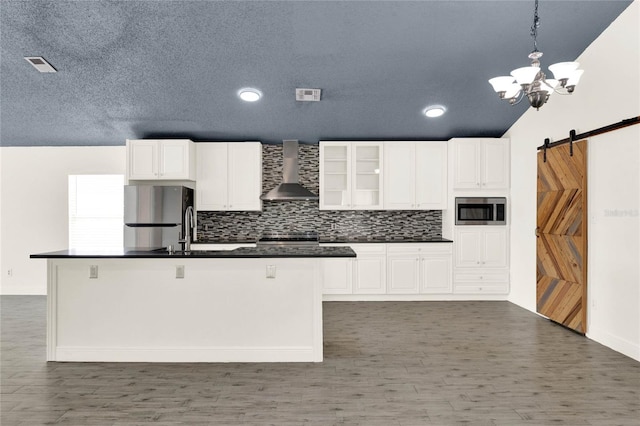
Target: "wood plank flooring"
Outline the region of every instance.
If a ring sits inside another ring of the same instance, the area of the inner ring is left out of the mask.
[[[2,296],[1,302],[1,426],[53,424],[72,425],[379,425],[587,425],[640,425],[640,363],[635,361],[507,302],[333,302],[324,304],[325,363],[248,364],[45,363],[45,296]]]

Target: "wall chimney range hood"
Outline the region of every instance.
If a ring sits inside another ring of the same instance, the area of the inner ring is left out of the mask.
[[[299,184],[298,144],[298,140],[283,140],[283,182],[278,185],[273,189],[262,195],[259,199],[267,201],[288,201],[311,200],[319,200],[318,196]]]

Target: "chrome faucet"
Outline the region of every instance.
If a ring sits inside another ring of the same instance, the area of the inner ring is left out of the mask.
[[[188,206],[185,211],[184,220],[185,233],[184,231],[184,239],[177,241],[180,243],[184,243],[184,252],[190,252],[191,250],[192,235],[192,231],[194,227],[194,211],[192,206]]]

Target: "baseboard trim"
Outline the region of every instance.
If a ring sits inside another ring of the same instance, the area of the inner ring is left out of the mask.
[[[0,295],[38,295],[47,295],[46,287],[40,286],[27,286],[16,284],[7,284],[4,281],[0,287]]]
[[[454,295],[450,294],[440,295],[391,295],[387,294],[373,295],[347,294],[323,294],[323,301],[327,302],[334,301],[508,301],[508,295]]]
[[[70,346],[60,346],[54,349],[53,358],[47,361],[71,362],[205,362],[322,362],[322,352],[315,354],[312,346],[304,347],[166,347],[158,348],[146,347],[142,348],[124,347],[92,347]]]
[[[640,344],[633,342],[612,334],[605,330],[594,327],[589,327],[586,337],[603,345],[608,347],[613,350],[631,358],[637,361],[640,361]]]

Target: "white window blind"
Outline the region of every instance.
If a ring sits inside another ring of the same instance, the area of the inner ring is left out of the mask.
[[[123,245],[123,225],[124,175],[69,175],[69,247],[75,249],[121,249]]]

